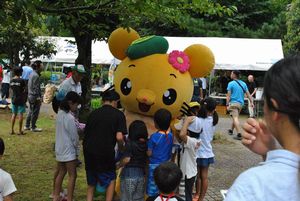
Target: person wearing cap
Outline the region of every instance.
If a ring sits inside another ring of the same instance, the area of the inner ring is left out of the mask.
[[[228,83],[227,89],[226,102],[227,109],[229,112],[232,119],[231,129],[228,130],[228,134],[231,135],[233,134],[234,127],[235,128],[237,132],[237,137],[236,135],[235,139],[239,140],[243,139],[240,131],[239,114],[244,104],[244,101],[245,93],[249,99],[250,103],[250,107],[253,107],[253,101],[250,94],[247,86],[245,82],[241,80],[239,80],[240,75],[240,71],[236,70],[235,70],[231,72],[231,77],[232,81]]]
[[[59,100],[62,100],[68,92],[73,91],[80,95],[82,94],[81,81],[83,77],[83,76],[86,72],[84,66],[80,64],[76,64],[72,69],[72,76],[67,79],[63,81],[58,90],[58,96],[55,97]]]
[[[81,64],[76,64],[72,69],[72,73],[71,77],[65,79],[61,84],[59,88],[52,101],[52,107],[55,113],[59,112],[58,111],[60,102],[62,101],[68,92],[73,91],[77,93],[77,94],[81,96],[82,92],[81,83],[80,83],[83,77],[86,72],[84,66]]]
[[[113,196],[115,187],[116,175],[115,148],[117,142],[119,151],[124,148],[124,144],[123,136],[127,133],[126,120],[125,116],[117,107],[120,97],[118,93],[114,90],[110,90],[103,92],[102,97],[103,102],[101,107],[91,112],[87,120],[86,126],[84,131],[83,148],[84,157],[87,182],[88,186],[87,191],[87,201],[92,201],[94,196],[94,191],[100,188],[106,192],[106,200],[113,200]]]

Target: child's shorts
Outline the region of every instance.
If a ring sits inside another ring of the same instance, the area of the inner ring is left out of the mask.
[[[98,183],[105,188],[109,187],[108,186],[111,182],[112,181],[116,179],[116,172],[114,171],[99,173],[95,171],[91,170],[86,170],[86,176],[88,185],[94,186],[98,185],[96,184]]]
[[[25,105],[19,106],[21,105],[16,105],[12,104],[12,108],[11,109],[13,114],[21,114],[25,113]]]
[[[209,165],[214,163],[214,157],[210,157],[212,158],[197,158],[196,160],[198,168],[199,167],[209,167]]]

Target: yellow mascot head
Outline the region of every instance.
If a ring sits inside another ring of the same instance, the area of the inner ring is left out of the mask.
[[[193,94],[193,85],[192,78],[201,77],[206,76],[212,69],[214,65],[214,56],[208,47],[199,44],[195,44],[188,47],[183,51],[173,51],[167,55],[168,46],[168,42],[164,37],[158,36],[151,36],[140,38],[137,32],[130,28],[128,29],[119,28],[110,34],[108,42],[111,53],[117,58],[122,61],[115,70],[114,75],[114,81],[115,89],[120,95],[122,105],[126,110],[148,116],[152,116],[159,108],[164,108],[170,111],[173,117],[179,116],[181,108],[184,102],[190,102]]]

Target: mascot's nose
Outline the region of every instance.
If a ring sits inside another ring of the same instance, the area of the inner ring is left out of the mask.
[[[155,99],[155,95],[153,91],[146,89],[143,89],[139,90],[139,91],[137,95],[137,99],[140,103],[144,103],[148,105],[152,105]]]

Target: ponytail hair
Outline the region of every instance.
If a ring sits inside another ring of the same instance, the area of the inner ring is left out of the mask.
[[[291,56],[283,59],[274,64],[267,72],[265,76],[264,83],[264,97],[267,105],[269,109],[282,113],[286,114],[295,127],[300,131],[300,56]],[[278,109],[273,105],[271,99],[274,99],[278,105]]]
[[[208,114],[208,112],[213,112],[213,126],[215,126],[218,122],[219,118],[217,112],[215,111],[216,107],[216,102],[213,98],[210,97],[203,99],[200,104],[201,106],[201,107],[199,111],[199,115],[198,116],[202,118],[207,118]]]
[[[67,94],[60,104],[60,109],[63,110],[68,113],[70,110],[69,101],[73,102],[71,103],[76,103],[80,104],[81,103],[81,99],[80,95],[79,95],[75,92],[73,91],[68,92]]]

